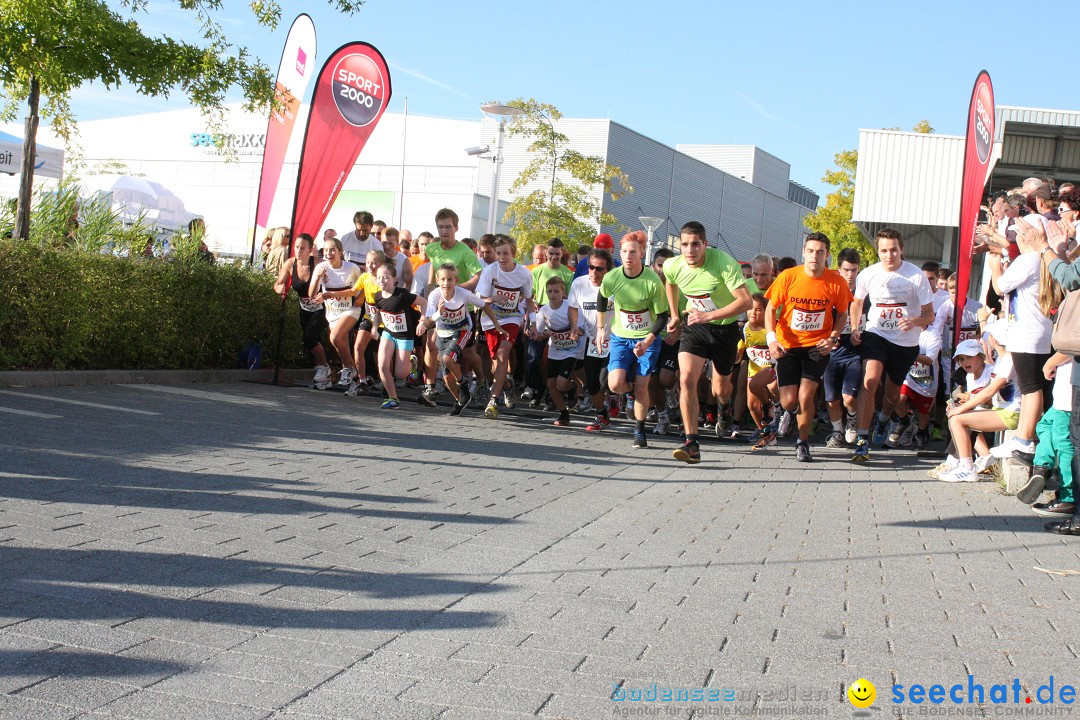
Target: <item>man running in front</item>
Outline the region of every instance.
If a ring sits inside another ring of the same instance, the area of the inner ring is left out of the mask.
[[[800,462],[813,461],[808,442],[815,411],[816,395],[827,365],[829,353],[839,345],[841,329],[845,327],[852,293],[843,277],[836,271],[827,268],[831,240],[824,234],[815,232],[804,238],[803,255],[804,264],[784,271],[776,278],[765,294],[769,301],[764,316],[770,352],[776,360],[776,373],[782,408],[788,412],[797,410],[798,438],[796,445],[796,460]]]
[[[712,392],[724,406],[730,398],[732,386],[730,379],[741,335],[737,322],[737,317],[751,307],[752,299],[738,262],[725,252],[708,246],[705,228],[701,223],[690,221],[680,229],[680,256],[669,259],[664,265],[667,301],[670,306],[678,308],[678,292],[682,293],[687,301],[685,317],[674,314],[668,323],[667,330],[674,333],[682,323],[679,351],[680,408],[686,436],[685,444],[672,453],[676,459],[692,464],[700,462],[698,384],[707,361],[712,361],[714,374]]]

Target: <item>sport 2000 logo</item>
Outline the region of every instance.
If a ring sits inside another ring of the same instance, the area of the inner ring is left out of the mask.
[[[343,118],[352,125],[362,127],[374,121],[383,105],[385,92],[385,84],[382,74],[377,66],[369,57],[359,54],[351,54],[342,58],[335,67],[332,82],[333,96],[337,107]]]

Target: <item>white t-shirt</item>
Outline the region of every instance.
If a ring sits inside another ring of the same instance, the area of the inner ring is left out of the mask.
[[[953,320],[955,307],[950,297],[937,310],[932,328],[942,337],[943,350],[952,350],[954,329]],[[982,303],[977,300],[968,298],[965,303],[960,328],[960,341],[980,338],[980,329],[977,311],[982,307]]]
[[[345,255],[345,259],[358,265],[362,271],[366,269],[366,260],[367,254],[371,251],[383,251],[382,243],[372,235],[369,234],[368,238],[363,241],[359,240],[355,231],[349,231],[340,237],[343,251]]]
[[[425,262],[415,269],[410,292],[422,296],[427,296],[428,292],[428,278],[430,266],[430,262]]]
[[[588,339],[587,354],[592,357],[608,357],[610,348],[610,335],[602,350],[597,350],[594,342],[597,332],[597,300],[600,287],[592,284],[589,277],[585,275],[574,279],[571,285],[568,301],[569,306],[579,310],[579,325],[584,329]],[[606,324],[609,331],[613,313],[608,313],[606,317]]]
[[[1022,254],[1010,263],[998,280],[998,287],[1008,298],[1009,318],[1008,351],[1045,354],[1051,352],[1052,323],[1040,310],[1039,301],[1041,255],[1035,251]]]
[[[1073,386],[1071,380],[1072,363],[1066,363],[1057,367],[1057,371],[1052,389],[1052,405],[1053,409],[1061,410],[1068,413],[1072,413],[1072,392]]]
[[[344,260],[340,267],[335,269],[329,261],[325,260],[318,264],[313,271],[313,278],[322,268],[323,276],[320,289],[328,291],[338,291],[353,288],[361,273],[359,267],[353,263]],[[355,316],[359,316],[360,308],[356,306],[357,299],[353,297],[343,297],[339,298],[327,298],[324,302],[328,321],[332,322],[345,313],[351,313],[355,309]],[[359,301],[364,301],[361,294]]]
[[[425,316],[437,319],[435,329],[438,335],[444,337],[451,336],[463,329],[472,328],[472,322],[469,305],[480,307],[485,305],[484,301],[471,291],[459,286],[455,288],[453,299],[446,299],[441,288],[437,287],[432,291],[428,299]],[[443,307],[439,310],[440,302]]]
[[[1010,354],[1004,352],[995,364],[992,378],[1007,376],[1009,380],[995,395],[993,399],[994,408],[1015,412],[1020,412],[1021,397],[1016,378],[1012,359]]]
[[[914,264],[904,261],[896,271],[887,271],[880,262],[872,265],[859,273],[856,282],[855,298],[860,299],[869,298],[870,308],[865,329],[899,346],[908,347],[918,346],[922,328],[915,326],[905,332],[899,328],[899,321],[904,318],[914,319],[921,315],[923,305],[932,304],[932,292],[925,275]]]
[[[576,342],[570,338],[571,328],[568,315],[569,306],[568,302],[564,300],[557,309],[553,309],[550,303],[540,308],[537,312],[537,332],[542,333],[547,332],[551,333],[548,342],[548,360],[558,360],[570,358],[582,358],[584,354],[586,339],[584,335],[580,336]]]
[[[978,391],[984,389],[991,381],[994,371],[994,365],[991,363],[984,363],[983,372],[977,377],[971,373],[966,373],[966,389],[969,394],[973,394]]]
[[[407,264],[411,269],[411,264],[408,257],[403,253],[399,251],[393,258],[396,270],[397,270],[397,285],[401,287],[405,288],[405,281],[404,277],[405,273],[404,268]]]
[[[940,336],[931,328],[927,328],[920,333],[919,342],[919,354],[929,357],[932,361],[928,366],[916,360],[904,381],[904,385],[910,388],[917,393],[926,397],[933,397],[937,391],[939,375],[939,365],[937,361],[941,351],[942,343]]]
[[[951,299],[948,291],[943,289],[938,289],[933,291],[932,299],[932,303],[935,313],[939,310],[943,303]]]
[[[533,297],[533,282],[532,273],[523,265],[515,263],[514,269],[508,272],[501,269],[499,263],[493,263],[482,270],[476,292],[481,298],[491,298],[493,309],[502,324],[522,324],[525,311],[525,300]],[[494,329],[494,324],[487,316],[481,316],[481,325],[484,330]]]

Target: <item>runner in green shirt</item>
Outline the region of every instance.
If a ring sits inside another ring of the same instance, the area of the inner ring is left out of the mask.
[[[679,355],[680,383],[680,407],[685,427],[686,443],[674,451],[674,458],[690,463],[700,463],[699,434],[699,406],[697,389],[706,361],[713,362],[712,392],[720,404],[725,415],[731,411],[727,407],[732,391],[731,375],[741,334],[735,319],[752,305],[752,301],[739,265],[728,253],[708,247],[705,228],[700,223],[691,221],[680,229],[681,256],[670,259],[664,265],[668,303],[675,303],[680,290],[687,300],[687,312],[682,316],[673,316],[668,323],[669,333],[683,325]],[[717,421],[717,435],[725,431],[725,423]]]
[[[634,411],[636,423],[633,448],[647,448],[644,426],[650,403],[648,388],[651,374],[659,356],[660,344],[655,342],[668,319],[668,300],[665,296],[664,285],[655,272],[642,265],[647,241],[644,231],[635,231],[624,236],[620,244],[622,266],[607,273],[601,285],[597,300],[597,347],[602,349],[608,338],[606,318],[610,303],[614,305],[615,316],[611,325],[608,383],[611,391],[620,394],[633,391],[635,398]]]

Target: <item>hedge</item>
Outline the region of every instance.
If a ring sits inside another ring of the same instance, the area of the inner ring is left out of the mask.
[[[262,344],[264,365],[271,364],[278,331],[281,302],[268,276],[238,266],[213,264],[195,259],[135,259],[0,239],[0,369],[194,369],[240,367],[239,353],[256,341]],[[288,367],[304,361],[295,294],[290,293],[286,308],[283,339],[283,365]]]

